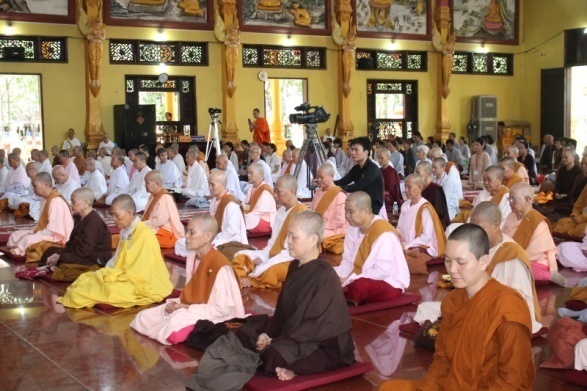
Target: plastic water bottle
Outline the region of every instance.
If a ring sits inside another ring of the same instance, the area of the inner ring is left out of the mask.
[[[394,202],[393,209],[393,215],[396,216],[398,215],[398,206],[397,202]]]

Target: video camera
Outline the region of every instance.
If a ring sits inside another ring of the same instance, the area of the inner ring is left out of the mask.
[[[209,108],[208,111],[210,115],[213,115],[218,114],[222,112],[222,110],[218,108]]]
[[[289,119],[290,123],[299,124],[314,124],[326,122],[330,118],[330,114],[326,113],[325,109],[321,106],[311,106],[308,101],[294,108],[297,111],[303,112],[303,114],[301,113],[290,114]]]

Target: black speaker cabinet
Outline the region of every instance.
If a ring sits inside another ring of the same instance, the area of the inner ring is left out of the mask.
[[[373,58],[360,58],[357,62],[357,68],[361,70],[369,70],[374,68]]]
[[[114,139],[118,146],[128,151],[129,149],[136,148],[141,144],[149,145],[149,151],[153,151],[156,144],[156,105],[114,105]]]

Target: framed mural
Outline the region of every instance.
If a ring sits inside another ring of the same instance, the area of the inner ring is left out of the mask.
[[[517,45],[519,38],[519,0],[453,0],[453,24],[457,37],[457,42],[470,42]]]
[[[104,0],[104,19],[106,25],[130,26],[139,27],[152,27],[186,29],[211,29],[213,25],[213,0]]]
[[[431,37],[431,0],[355,0],[354,4],[355,10],[357,30],[357,35],[365,37],[380,37],[402,39],[414,39],[429,40]]]
[[[0,19],[16,21],[20,21],[54,23],[75,23],[75,7],[74,0],[10,0],[8,1],[0,1]]]
[[[329,4],[330,0],[240,0],[241,9],[239,13],[240,29],[245,31],[292,34],[329,35],[330,21]]]

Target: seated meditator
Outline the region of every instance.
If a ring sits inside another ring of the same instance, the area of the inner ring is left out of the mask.
[[[569,217],[564,217],[557,221],[553,228],[553,232],[557,234],[569,235],[575,237],[582,237],[587,227],[587,213],[583,213],[587,207],[587,174],[584,179],[579,177],[570,196],[570,202],[572,202],[572,210]],[[582,157],[582,167],[584,162],[585,171],[587,171],[587,157]]]
[[[147,192],[150,194],[145,211],[141,219],[142,222],[152,229],[162,249],[174,248],[175,244],[177,240],[184,237],[184,227],[180,219],[176,203],[173,197],[163,186],[163,178],[161,173],[157,169],[147,173],[145,177],[145,184]]]
[[[145,177],[151,170],[151,168],[147,166],[147,157],[144,153],[140,152],[135,155],[133,164],[137,171],[130,182],[127,190],[125,193],[130,195],[134,201],[137,213],[143,211],[145,208],[149,198],[149,194],[146,189],[145,184]]]
[[[344,250],[341,263],[335,269],[343,286],[346,299],[358,305],[365,303],[391,300],[400,296],[410,283],[410,277],[399,233],[390,223],[378,216],[373,214],[371,207],[371,199],[367,193],[360,191],[349,194],[345,203],[345,214],[349,224],[344,241]]]
[[[283,158],[281,168],[277,173],[271,175],[274,182],[276,182],[278,178],[284,175],[293,175],[295,167],[295,163],[296,163],[293,159],[293,151],[289,149],[285,149],[283,153]]]
[[[510,145],[512,146],[507,146],[504,150],[504,156],[510,158],[514,160],[514,172],[521,178],[524,183],[529,183],[529,176],[528,171],[523,163],[522,163],[517,160],[519,152],[518,148],[514,145]]]
[[[188,168],[188,173],[186,181],[183,188],[181,190],[181,194],[185,197],[190,199],[189,203],[194,203],[194,206],[198,206],[206,202],[204,197],[209,195],[207,183],[207,177],[203,167],[198,162],[198,151],[194,150],[189,150],[186,155],[186,160]]]
[[[299,198],[311,198],[311,192],[308,186],[308,177],[311,183],[313,179],[313,175],[308,169],[308,165],[305,159],[301,161],[299,173],[297,179],[298,185],[298,189],[296,195]],[[290,174],[294,176],[301,151],[301,148],[295,148],[292,152],[293,165],[292,165]]]
[[[226,178],[226,189],[238,199],[239,203],[243,201],[246,195],[241,190],[238,174],[235,167],[234,167],[225,154],[221,154],[216,157],[216,167],[218,171],[224,171]]]
[[[405,191],[407,200],[402,206],[397,228],[401,235],[401,239],[406,250],[406,259],[411,274],[426,274],[427,271],[425,263],[434,258],[442,257],[444,253],[445,241],[446,241],[443,227],[433,207],[422,195],[422,191],[424,187],[424,183],[420,174],[410,174],[405,181]]]
[[[335,370],[354,363],[354,346],[351,334],[351,321],[339,280],[330,263],[320,259],[320,245],[324,228],[322,219],[316,212],[304,211],[294,215],[289,224],[288,233],[290,237],[289,257],[295,260],[290,263],[284,285],[279,295],[274,313],[265,326],[257,330],[237,331],[238,338],[247,349],[259,351],[263,363],[259,369],[266,374],[277,376],[280,380],[287,381],[298,375],[311,375]]]
[[[572,149],[564,149],[562,153],[562,162],[560,167],[556,171],[556,176],[554,193],[556,201],[566,203],[569,201],[569,197],[575,183],[576,178],[581,175],[582,175],[583,171],[579,165],[575,163],[575,151]]]
[[[14,215],[15,218],[27,216],[28,215],[36,221],[38,221],[41,213],[40,206],[41,197],[35,194],[33,187],[33,180],[38,172],[38,164],[35,162],[29,162],[26,166],[26,175],[30,180],[30,184],[26,190],[22,193],[18,192],[7,192],[4,196],[8,201],[8,207],[15,210]]]
[[[502,229],[505,234],[513,238],[525,251],[531,263],[532,271],[535,280],[540,281],[551,281],[558,285],[565,286],[566,280],[558,271],[556,256],[557,249],[551,234],[549,220],[533,208],[534,189],[528,184],[524,183],[518,183],[513,186],[510,192],[510,202],[512,211],[507,217]]]
[[[7,244],[13,254],[21,256],[25,254],[29,246],[35,245],[37,249],[44,246],[62,246],[69,240],[70,234],[73,228],[73,220],[68,203],[58,192],[52,188],[52,181],[51,176],[47,173],[43,172],[36,175],[33,181],[33,186],[35,194],[42,198],[40,205],[41,214],[36,226],[33,230],[23,230],[17,231],[11,234]],[[35,259],[29,261],[38,261],[40,255]]]
[[[557,247],[557,259],[563,266],[571,268],[577,272],[587,272],[587,228],[582,241],[583,242],[576,242],[572,241],[560,243]]]
[[[278,210],[273,223],[271,237],[263,250],[246,250],[237,252],[234,258],[231,262],[242,287],[252,286],[258,288],[280,288],[286,276],[289,264],[292,258],[289,254],[287,237],[289,224],[293,216],[300,211],[306,210],[306,206],[300,203],[296,197],[297,183],[296,179],[290,175],[284,175],[278,179],[275,185],[275,198],[282,205]]]
[[[61,150],[58,155],[59,163],[65,170],[69,177],[79,184],[81,183],[80,175],[75,164],[72,159],[69,152],[65,150]]]
[[[263,181],[267,184],[272,188],[274,184],[271,174],[272,171],[269,165],[265,161],[261,159],[261,155],[262,151],[260,146],[252,146],[249,151],[249,156],[251,160],[251,165],[256,164],[260,165],[263,169]],[[246,185],[244,191],[246,192],[250,186],[250,185]]]
[[[450,218],[447,203],[447,199],[442,186],[432,181],[432,163],[425,161],[421,161],[416,165],[415,172],[421,176],[424,183],[424,188],[422,191],[422,195],[434,208],[441,222],[445,228],[450,224]]]
[[[14,204],[14,202],[10,202],[12,196],[15,200],[22,196],[27,195],[29,186],[31,185],[31,180],[27,175],[25,167],[21,165],[19,155],[13,152],[8,155],[8,164],[11,169],[9,172],[2,188],[0,188],[0,193],[2,196],[0,199],[0,210],[4,210],[8,209],[10,204]]]
[[[53,177],[55,184],[56,189],[66,200],[71,205],[71,195],[76,189],[80,188],[80,184],[70,177],[66,171],[62,166],[58,165],[53,168]]]
[[[272,231],[273,223],[276,213],[276,205],[271,186],[264,182],[263,175],[264,168],[258,164],[251,164],[247,169],[249,183],[251,184],[242,203],[243,207],[246,226],[248,232],[258,234],[270,234]]]
[[[130,182],[129,177],[124,162],[124,156],[120,154],[114,154],[111,161],[112,169],[108,183],[107,192],[101,197],[100,201],[108,205],[111,205],[113,200],[119,195],[125,193],[128,189]]]
[[[74,217],[74,225],[68,241],[63,248],[57,247],[51,247],[44,252],[39,265],[45,264],[53,270],[52,279],[62,281],[73,281],[84,272],[97,270],[105,266],[112,255],[112,237],[106,225],[97,212],[92,209],[94,198],[93,192],[88,188],[79,188],[72,193],[71,200]]]
[[[488,274],[502,284],[514,289],[523,297],[528,306],[532,321],[532,334],[542,329],[541,318],[541,311],[535,291],[534,281],[529,260],[523,248],[516,243],[511,237],[503,234],[500,228],[501,220],[501,212],[496,205],[488,201],[484,201],[476,206],[471,215],[471,223],[479,226],[484,229],[488,237],[490,245],[489,254],[489,264],[486,270]],[[440,317],[441,302],[424,302],[418,305],[418,310],[414,319],[420,323],[428,319],[433,322]]]
[[[132,196],[123,194],[115,198],[110,209],[115,223],[121,230],[120,234],[121,238],[114,255],[102,269],[80,275],[72,285],[68,287],[63,297],[59,297],[58,301],[67,307],[76,308],[92,307],[96,304],[101,303],[124,308],[139,306],[160,302],[172,292],[173,287],[170,281],[170,276],[163,260],[157,239],[153,231],[136,216],[136,209]]]
[[[322,216],[324,223],[324,234],[322,238],[322,248],[326,251],[336,254],[343,254],[345,233],[348,227],[348,223],[345,218],[345,203],[347,196],[345,192],[339,187],[334,184],[334,178],[336,169],[331,164],[325,163],[317,170],[317,182],[318,188],[312,200],[311,209]]]
[[[384,188],[384,195],[385,209],[388,215],[392,215],[394,204],[396,204],[399,209],[404,201],[401,193],[401,189],[400,185],[401,179],[398,172],[394,166],[390,164],[391,154],[390,150],[386,148],[380,148],[377,152],[377,156],[380,167],[380,170],[383,178]]]
[[[411,380],[387,380],[378,387],[378,391],[465,390],[531,390],[535,375],[531,343],[532,321],[527,303],[517,291],[500,283],[488,275],[486,270],[489,266],[489,239],[483,229],[473,224],[466,224],[457,228],[448,238],[445,254],[445,265],[455,287],[443,300],[441,307],[442,324],[436,339],[434,359],[423,379],[419,381]]]
[[[222,322],[234,318],[241,318],[245,316],[243,304],[238,283],[229,261],[212,244],[218,230],[218,226],[214,217],[206,214],[201,214],[191,218],[186,231],[186,244],[191,254],[188,258],[186,264],[186,284],[181,293],[180,297],[176,299],[168,299],[165,303],[153,308],[146,309],[138,313],[130,325],[135,330],[166,345],[182,343],[186,340],[194,325],[200,320],[208,320],[214,323]]]
[[[435,158],[433,161],[431,166],[435,184],[441,186],[445,195],[448,211],[449,220],[453,220],[460,211],[459,206],[459,187],[462,191],[462,186],[460,178],[449,175],[446,171],[447,163],[445,159],[441,158]]]
[[[431,160],[432,165],[435,159],[442,159],[445,163],[444,169],[448,177],[452,179],[452,182],[459,183],[457,187],[457,191],[454,197],[458,200],[463,199],[463,187],[461,179],[458,165],[448,160],[446,156],[440,147],[436,146],[430,150]],[[445,190],[445,194],[447,198],[447,204],[449,203],[448,196]],[[436,174],[433,173],[436,180]]]
[[[521,182],[525,182],[515,171],[515,166],[516,160],[508,157],[505,157],[500,160],[498,166],[504,171],[504,176],[503,185],[509,189],[515,184]]]
[[[182,184],[182,174],[178,169],[176,164],[168,159],[167,152],[165,148],[158,149],[157,156],[161,162],[156,165],[156,169],[160,171],[163,178],[163,187],[167,189],[177,188],[181,188]]]
[[[88,176],[88,180],[85,187],[89,189],[93,192],[95,200],[99,200],[102,196],[107,193],[108,189],[105,178],[102,172],[96,169],[95,164],[95,160],[92,158],[87,158],[85,161],[86,173]]]

